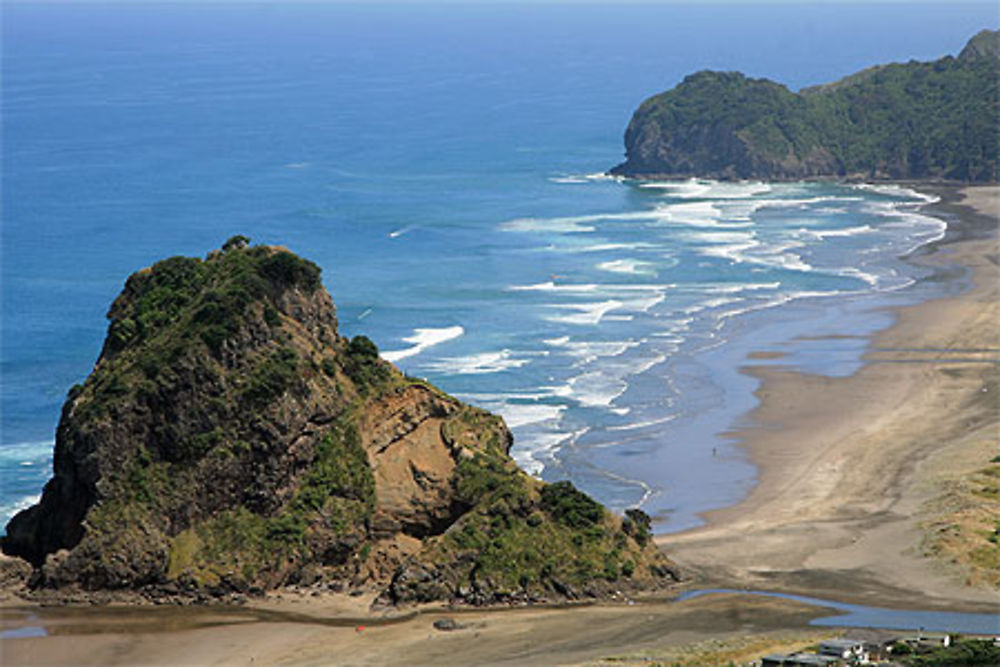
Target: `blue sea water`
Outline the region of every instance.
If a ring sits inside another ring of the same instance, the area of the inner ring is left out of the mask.
[[[618,510],[641,503],[663,532],[695,525],[699,512],[740,500],[756,473],[725,434],[753,407],[754,380],[737,372],[751,350],[774,349],[805,370],[841,376],[857,368],[865,335],[890,323],[883,306],[927,297],[943,287],[920,281],[922,270],[898,258],[942,233],[942,223],[919,212],[927,197],[901,188],[814,184],[633,183],[600,176],[622,158],[622,132],[636,104],[700,69],[736,69],[798,87],[829,81],[877,62],[930,59],[959,51],[970,35],[999,21],[993,3],[783,5],[341,4],[77,4],[4,4],[2,21],[2,417],[0,437],[0,521],[36,498],[50,473],[53,436],[66,390],[87,376],[103,342],[106,309],[130,273],[169,254],[203,255],[235,233],[291,248],[321,264],[346,336],[363,332],[408,373],[427,377],[448,391],[504,415],[517,437],[513,454],[526,469],[546,479],[569,478]],[[814,341],[825,333],[858,336]]]

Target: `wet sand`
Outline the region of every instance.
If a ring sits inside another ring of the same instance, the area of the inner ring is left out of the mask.
[[[872,339],[865,366],[849,378],[829,378],[804,374],[781,366],[780,356],[763,352],[750,357],[776,363],[744,369],[762,379],[751,427],[740,434],[759,472],[759,483],[743,503],[708,514],[704,527],[657,540],[693,576],[689,586],[768,589],[888,607],[981,611],[998,611],[998,593],[965,587],[958,573],[917,554],[923,508],[940,476],[977,469],[997,453],[1000,431],[1000,324],[1000,273],[996,229],[998,187],[966,189],[967,199],[955,204],[952,190],[936,211],[949,218],[949,237],[916,260],[941,268],[941,276],[970,280],[973,288],[956,296],[901,309],[896,324]],[[765,634],[794,636],[817,632],[808,621],[825,614],[821,608],[781,599],[725,594],[674,602],[665,600],[571,608],[482,611],[423,610],[418,615],[382,622],[366,616],[367,598],[275,597],[250,609],[79,609],[1,608],[2,628],[43,628],[50,636],[7,639],[0,642],[2,664],[223,664],[370,665],[581,664],[613,656],[657,656],[662,648]],[[464,626],[450,633],[434,630],[432,623],[446,615]]]
[[[520,609],[489,611],[428,612],[398,623],[375,626],[354,619],[347,624],[317,614],[312,621],[299,615],[255,617],[253,610],[219,611],[189,608],[126,610],[100,609],[42,611],[43,620],[26,621],[47,627],[49,637],[5,640],[0,644],[3,665],[536,665],[579,664],[611,656],[656,655],[665,645],[682,646],[714,639],[735,639],[748,635],[793,636],[797,633],[817,634],[807,623],[824,611],[794,601],[720,594],[677,603],[645,603],[580,607],[571,609]],[[462,628],[446,632],[434,629],[433,622],[444,617],[455,619]],[[23,613],[6,609],[4,616],[9,617]]]

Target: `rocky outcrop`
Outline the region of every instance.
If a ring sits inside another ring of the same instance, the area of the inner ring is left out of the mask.
[[[959,54],[959,59],[966,60],[973,60],[981,58],[996,58],[1000,57],[1000,31],[984,29],[975,35],[967,44]]]
[[[204,259],[174,257],[132,275],[109,311],[108,337],[92,374],[69,393],[57,431],[53,474],[38,504],[16,515],[8,525],[2,551],[30,562],[34,589],[68,591],[142,591],[149,595],[220,595],[296,584],[381,587],[390,602],[448,599],[483,602],[562,595],[610,581],[619,587],[656,585],[676,577],[669,563],[648,541],[648,524],[638,512],[623,521],[568,485],[546,485],[520,472],[507,454],[513,439],[501,419],[464,404],[383,361],[369,339],[340,337],[334,305],[320,283],[320,268],[282,248],[254,246],[238,236]]]
[[[752,79],[736,72],[700,72],[686,77],[676,88],[645,100],[634,114],[625,132],[626,162],[611,169],[611,174],[639,178],[692,178],[787,180],[826,177],[865,179],[933,179],[996,183],[1000,124],[996,111],[1000,68],[998,32],[985,30],[974,37],[957,58],[949,56],[930,63],[878,65],[828,85],[812,87],[797,93],[767,79]]]

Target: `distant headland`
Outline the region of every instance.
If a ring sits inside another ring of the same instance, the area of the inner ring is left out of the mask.
[[[971,39],[957,57],[949,56],[930,62],[876,65],[835,82],[794,92],[768,79],[751,79],[738,72],[703,71],[687,76],[677,87],[645,100],[634,114],[625,132],[626,161],[610,170],[610,174],[638,178],[649,177],[790,180],[830,177],[863,180],[927,180],[987,183],[998,182],[998,80],[1000,76],[1000,32],[985,29]]]

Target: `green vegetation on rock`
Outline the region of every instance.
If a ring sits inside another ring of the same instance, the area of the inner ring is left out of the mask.
[[[617,588],[650,586],[677,579],[677,572],[655,548],[630,536],[624,523],[567,481],[545,484],[522,473],[493,438],[494,445],[460,459],[456,469],[457,497],[472,508],[442,535],[426,542],[423,554],[397,573],[388,592],[393,602],[430,600],[447,597],[473,603],[541,599],[553,596],[571,598],[603,595],[613,583]],[[479,411],[468,411],[456,424],[497,419]],[[644,517],[647,528],[650,520],[639,510],[629,510],[634,517]]]
[[[677,577],[669,562],[648,540],[649,518],[635,510],[623,521],[566,482],[547,485],[519,470],[508,453],[513,439],[500,418],[461,403],[423,381],[407,377],[379,357],[377,346],[365,336],[339,337],[334,305],[321,285],[319,267],[282,248],[254,246],[238,235],[204,259],[175,257],[133,274],[110,309],[108,337],[92,375],[69,391],[57,432],[54,473],[39,502],[10,521],[2,550],[32,562],[36,586],[50,589],[141,590],[150,595],[220,595],[304,582],[377,586],[396,602],[437,599],[484,603],[533,597],[600,594],[603,586],[652,586]]]
[[[949,56],[936,61],[876,66],[831,84],[806,89],[797,94],[777,83],[732,72],[703,71],[686,77],[676,88],[646,100],[636,111],[625,133],[627,161],[612,170],[615,175],[636,176],[790,179],[821,177],[916,179],[943,179],[972,182],[996,182],[1000,123],[997,113],[999,65],[997,31],[983,31],[971,40],[958,58]]]

